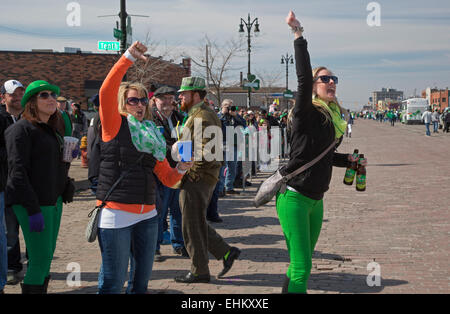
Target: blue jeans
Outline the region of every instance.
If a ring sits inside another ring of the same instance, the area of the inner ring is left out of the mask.
[[[169,188],[158,182],[158,192],[160,196],[161,200],[161,205],[157,208],[159,216],[158,229],[158,238],[156,248],[156,250],[160,250],[160,246],[163,241],[164,224],[167,220],[167,216],[170,208],[170,236],[172,245],[174,249],[184,247],[184,242],[182,232],[182,217],[179,203],[179,199],[180,189],[173,189]]]
[[[4,192],[0,192],[0,291],[3,290],[7,280],[7,272],[8,268],[7,255],[7,243],[5,227],[4,212],[5,211]]]
[[[158,224],[158,217],[156,216],[125,228],[115,229],[109,229],[99,228],[98,239],[102,256],[102,264],[99,276],[99,294],[117,294],[121,293],[127,274],[128,266],[128,262],[130,258],[130,251],[134,261],[132,269],[132,286],[131,293],[139,294],[143,294],[147,292],[148,282],[151,276],[157,238]]]
[[[225,178],[224,174],[226,167],[227,166],[222,166],[220,170],[219,176],[219,180],[217,184],[216,189],[218,190],[219,194],[220,192],[224,192],[225,184]]]
[[[21,260],[21,253],[19,237],[19,224],[16,215],[11,207],[5,207],[5,213],[6,232],[7,244],[8,266],[8,270],[16,273],[22,271],[23,267]]]
[[[433,132],[435,133],[439,132],[438,131],[439,122],[437,121],[433,121]]]
[[[233,147],[233,153],[226,157],[225,165],[227,169],[227,172],[225,178],[225,191],[229,191],[234,189],[234,181],[236,176],[237,164],[238,164],[237,159],[237,149]],[[234,158],[231,160],[230,156]]]
[[[426,135],[429,136],[431,135],[430,130],[430,123],[425,123],[426,129]]]

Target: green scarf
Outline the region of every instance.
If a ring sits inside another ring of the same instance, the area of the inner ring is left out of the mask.
[[[347,123],[344,119],[343,121],[340,110],[337,104],[333,102],[331,102],[327,105],[323,100],[317,97],[313,97],[313,104],[320,106],[326,109],[329,114],[330,114],[335,130],[335,138],[337,139],[341,137],[345,132],[347,127]]]
[[[136,149],[140,152],[148,153],[153,155],[157,160],[162,161],[165,159],[166,153],[166,143],[165,139],[161,133],[152,121],[146,120],[141,122],[134,117],[130,114],[128,114],[127,119],[131,136],[132,141]]]

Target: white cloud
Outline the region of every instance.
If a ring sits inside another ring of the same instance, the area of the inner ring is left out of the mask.
[[[364,103],[371,91],[387,85],[408,87],[408,77],[417,77],[411,84],[424,87],[431,78],[445,86],[450,84],[450,78],[444,72],[449,70],[450,44],[449,20],[450,6],[447,0],[429,0],[425,3],[419,0],[401,1],[378,1],[381,5],[381,27],[369,27],[366,23],[367,11],[366,6],[370,1],[351,0],[343,1],[328,0],[310,1],[285,0],[278,2],[266,0],[239,0],[218,1],[196,0],[127,0],[127,10],[129,14],[149,15],[149,18],[132,17],[133,27],[133,39],[143,40],[148,32],[162,48],[193,54],[197,52],[202,38],[206,32],[211,39],[224,40],[238,36],[240,18],[246,19],[249,12],[252,19],[258,16],[262,35],[252,39],[252,70],[271,69],[285,71],[285,66],[280,64],[281,55],[293,53],[293,37],[284,21],[289,10],[293,9],[304,26],[312,62],[327,65],[343,76],[340,95],[344,99],[358,99]],[[64,1],[44,0],[37,2],[17,0],[3,3],[0,13],[0,40],[2,50],[29,50],[33,48],[51,48],[62,51],[65,46],[76,47],[96,52],[97,40],[113,40],[112,32],[118,17],[97,18],[100,15],[116,15],[119,10],[119,1],[101,0],[78,0],[81,6],[81,27],[68,27],[66,23],[67,12],[66,5],[73,0]],[[290,89],[296,88],[295,66],[289,66]],[[242,57],[234,60],[234,68],[245,68],[247,58],[245,52]],[[435,70],[440,63],[444,71]],[[433,68],[430,74],[425,71],[427,67]],[[390,70],[387,75],[380,70]],[[436,51],[442,52],[438,57]]]

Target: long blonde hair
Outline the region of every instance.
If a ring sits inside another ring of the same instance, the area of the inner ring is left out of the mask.
[[[138,82],[121,82],[118,93],[118,110],[121,115],[127,115],[129,114],[126,109],[126,103],[128,91],[132,89],[138,92],[139,97],[148,97],[148,91],[144,85]],[[144,120],[151,120],[152,118],[151,108],[149,104],[145,110]]]
[[[331,122],[331,118],[329,113],[328,112],[316,99],[317,98],[321,99],[315,94],[313,89],[312,102],[316,109],[324,115],[326,119],[325,122]],[[314,85],[314,80],[317,79],[318,75],[322,70],[326,70],[332,73],[327,67],[323,66],[319,66],[319,67],[314,68],[312,72],[313,76],[313,87]],[[341,114],[345,111],[343,109],[340,105],[337,99],[334,99],[336,100],[332,102],[335,103],[339,109]]]

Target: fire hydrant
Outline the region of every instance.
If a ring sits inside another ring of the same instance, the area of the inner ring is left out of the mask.
[[[83,136],[81,139],[80,149],[81,151],[81,167],[84,168],[88,168],[87,148],[87,136]]]

